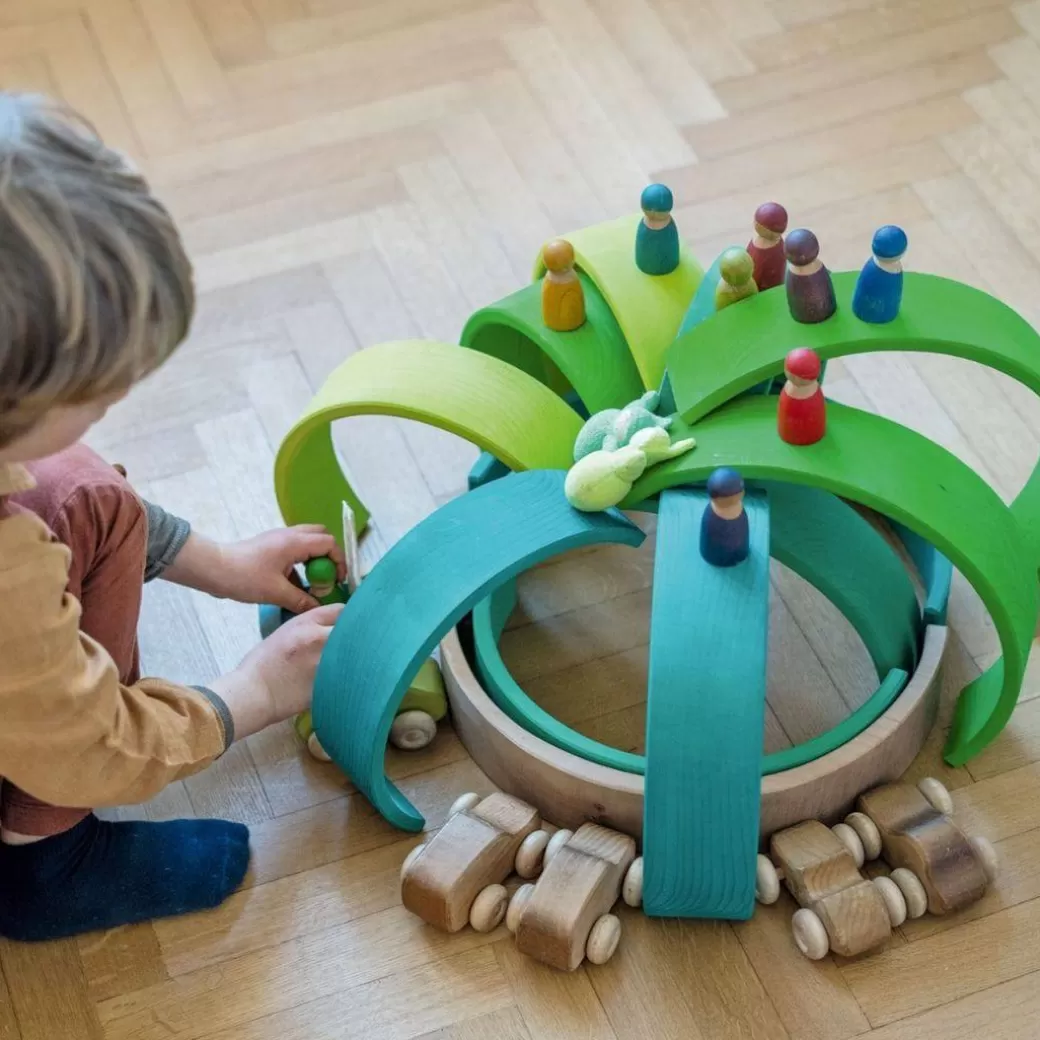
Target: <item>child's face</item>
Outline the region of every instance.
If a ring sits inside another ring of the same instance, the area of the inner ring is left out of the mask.
[[[87,403],[53,408],[27,433],[0,450],[0,462],[27,462],[53,455],[78,442],[90,427],[102,419],[109,408],[126,396],[126,391],[114,391]]]

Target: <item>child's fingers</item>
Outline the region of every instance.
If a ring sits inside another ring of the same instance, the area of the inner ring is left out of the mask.
[[[344,605],[339,603],[320,606],[313,610],[308,614],[308,618],[313,621],[327,627],[333,627],[342,612]]]
[[[336,553],[343,557],[334,538],[326,532],[307,532],[294,529],[288,547],[292,554],[292,561],[298,563],[304,563],[315,557],[329,556],[336,560]]]

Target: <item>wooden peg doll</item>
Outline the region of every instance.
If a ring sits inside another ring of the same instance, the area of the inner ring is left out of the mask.
[[[744,249],[732,248],[725,251],[720,259],[719,268],[720,277],[715,294],[715,307],[717,311],[731,304],[755,294],[759,291],[753,276],[754,264],[752,258]]]
[[[836,311],[836,301],[830,273],[818,258],[819,244],[815,235],[807,229],[796,229],[787,236],[785,249],[788,265],[786,276],[787,298],[792,319],[801,323],[811,324],[824,321]]]
[[[310,559],[305,566],[305,571],[308,581],[310,594],[323,605],[346,602],[347,596],[337,580],[337,569],[335,563],[328,557],[318,557]]]
[[[754,236],[746,248],[754,263],[753,278],[760,292],[784,284],[786,269],[786,259],[784,249],[783,235],[787,228],[788,214],[784,207],[774,202],[766,202],[759,206],[754,215]]]
[[[585,324],[586,314],[583,288],[574,269],[575,257],[573,246],[565,239],[557,239],[547,243],[543,249],[543,259],[547,270],[542,283],[542,308],[543,322],[548,328],[561,332],[573,331]]]
[[[743,478],[737,471],[730,468],[718,468],[709,477],[706,486],[711,500],[703,513],[700,536],[700,553],[709,564],[719,567],[733,566],[745,560],[749,554],[749,521],[743,505],[745,491]]]
[[[819,381],[821,366],[820,358],[813,349],[803,347],[791,351],[785,358],[785,373],[787,381],[779,396],[778,407],[778,432],[781,439],[787,443],[795,445],[810,445],[822,439],[826,428],[826,403]]]
[[[901,259],[907,248],[907,237],[903,229],[893,225],[885,225],[875,232],[872,243],[872,257],[866,261],[857,280],[852,303],[853,312],[862,321],[879,324],[893,321],[898,314],[901,302],[903,278]]]
[[[653,184],[645,188],[641,197],[641,205],[644,215],[638,227],[635,245],[635,262],[642,272],[649,275],[664,275],[672,272],[678,267],[680,256],[680,247],[677,227],[671,215],[674,202],[672,191],[663,184]]]

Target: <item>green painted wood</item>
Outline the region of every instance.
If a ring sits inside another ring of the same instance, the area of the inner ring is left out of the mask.
[[[635,266],[634,253],[635,235],[642,214],[633,214],[565,235],[575,250],[576,266],[594,282],[611,309],[625,337],[645,389],[657,389],[663,377],[666,352],[674,340],[685,313],[703,276],[703,271],[684,243],[680,243],[680,264],[673,273],[662,276],[646,276]],[[534,279],[539,281],[546,271],[539,255],[534,271]]]
[[[895,701],[907,684],[909,677],[908,673],[900,669],[891,669],[873,695],[836,727],[796,747],[781,750],[769,756],[775,772],[792,768],[830,753],[855,738],[885,712]]]
[[[902,524],[892,523],[893,530],[903,544],[920,575],[925,590],[925,601],[923,612],[925,625],[945,626],[952,583],[953,568],[949,560],[938,552],[924,539]]]
[[[421,421],[459,435],[500,459],[511,469],[565,469],[572,464],[572,446],[582,424],[581,417],[556,394],[534,378],[493,357],[451,345],[427,341],[400,341],[387,343],[355,353],[330,374],[305,413],[282,441],[275,463],[276,494],[285,524],[322,523],[339,538],[342,531],[341,501],[347,501],[354,511],[359,531],[366,525],[370,514],[354,492],[340,466],[331,436],[331,422],[351,416],[377,414]]]
[[[1017,701],[1038,614],[1037,576],[1024,530],[996,493],[973,471],[940,446],[898,424],[853,408],[828,403],[828,434],[817,444],[803,448],[786,444],[776,434],[776,400],[770,397],[745,397],[700,420],[694,431],[699,447],[680,458],[653,467],[634,486],[621,508],[634,506],[666,488],[703,481],[715,466],[732,465],[750,479],[765,478],[815,486],[865,505],[900,522],[934,545],[974,586],[990,614],[1001,643],[1003,658],[961,692],[945,749],[947,762],[959,766],[981,751],[1003,729]],[[688,435],[685,424],[677,421],[671,431],[674,438]]]
[[[862,639],[880,678],[894,669],[914,670],[923,633],[921,614],[913,583],[898,555],[867,519],[835,495],[813,488],[767,480],[761,484],[769,491],[772,530],[771,549],[773,557],[810,583],[848,619]],[[936,552],[925,542],[919,564],[926,566]]]
[[[395,826],[414,831],[422,829],[425,819],[385,775],[384,755],[392,721],[414,675],[444,635],[494,587],[543,560],[570,549],[609,542],[639,546],[645,535],[618,511],[584,514],[570,508],[563,494],[564,472],[540,470],[506,476],[444,505],[401,538],[368,575],[349,600],[332,631],[317,670],[312,711],[315,730],[324,748],[382,815]]]
[[[674,342],[668,352],[667,363],[679,412],[692,423],[767,376],[781,375],[785,354],[796,346],[811,346],[825,360],[850,354],[889,350],[940,353],[980,363],[1002,372],[1040,394],[1040,334],[1011,308],[989,294],[946,278],[913,272],[905,272],[903,298],[899,316],[891,323],[879,325],[861,322],[852,312],[851,299],[858,272],[840,272],[833,275],[839,311],[829,320],[812,326],[791,321],[784,294],[770,291],[725,311]],[[1024,529],[1034,569],[1040,570],[1040,464],[1011,505],[1012,513]]]
[[[715,295],[720,276],[719,268],[722,254],[720,253],[709,267],[698,287],[684,316],[677,334],[680,337],[687,333],[693,328],[712,317],[716,314]]]
[[[578,273],[584,291],[587,320],[582,327],[570,332],[557,332],[545,326],[542,319],[540,282],[531,283],[499,302],[474,313],[463,329],[460,342],[463,346],[499,358],[545,383],[544,358],[548,358],[577,393],[590,412],[621,406],[640,397],[643,391],[639,373],[622,332],[609,306],[587,274]]]
[[[796,766],[832,751],[872,724],[891,704],[893,676],[905,675],[915,667],[921,635],[921,619],[914,587],[897,554],[875,528],[857,511],[837,497],[809,487],[767,482],[770,504],[770,553],[834,602],[861,637],[880,675],[886,676],[878,690],[856,712],[829,731],[795,747],[763,758],[763,776]],[[477,676],[491,697],[515,722],[554,745],[601,765],[641,775],[645,768],[645,757],[600,743],[568,727],[539,706],[515,681],[501,655],[498,641],[517,600],[515,582],[502,585],[473,608],[472,621],[474,663]],[[926,566],[929,546],[921,558]]]
[[[750,528],[750,556],[736,567],[714,568],[699,553],[700,520],[710,499],[703,490],[675,489],[663,491],[659,506],[651,622],[647,709],[643,847],[644,863],[643,909],[648,916],[746,920],[753,912],[759,829],[760,785],[765,706],[769,604],[769,508],[764,492],[750,492],[744,500]]]

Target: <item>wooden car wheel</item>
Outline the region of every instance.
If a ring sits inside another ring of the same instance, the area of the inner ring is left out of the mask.
[[[312,732],[307,739],[307,749],[312,758],[325,763],[331,762],[331,758],[321,745],[317,737],[316,733]]]
[[[861,842],[866,860],[876,860],[881,854],[883,844],[880,832],[873,820],[863,813],[859,812],[853,812],[846,817],[845,824],[854,830]]]
[[[826,956],[829,951],[829,938],[822,922],[816,913],[803,907],[795,913],[792,919],[792,931],[795,943],[802,954],[812,960],[819,960]]]
[[[507,929],[512,933],[516,933],[522,913],[533,894],[536,885],[529,883],[521,886],[517,889],[509,903],[505,920]]]
[[[424,844],[420,844],[411,850],[403,862],[401,868],[400,876],[402,881],[410,868],[421,854],[424,849]]]
[[[938,779],[927,777],[918,782],[918,789],[935,810],[948,816],[952,816],[954,811],[952,798],[947,788]]]
[[[622,886],[622,897],[626,905],[635,908],[640,907],[642,903],[644,868],[643,858],[638,856],[632,863],[626,873]]]
[[[598,965],[605,964],[614,954],[620,941],[621,929],[621,922],[614,914],[605,914],[596,921],[591,930],[586,945],[586,957],[590,963]]]
[[[448,813],[449,818],[459,812],[471,809],[477,805],[481,800],[480,795],[471,792],[462,795],[453,802]]]
[[[556,854],[569,840],[574,833],[570,830],[562,829],[553,834],[548,843],[545,849],[543,859],[543,869],[548,866],[552,859]]]
[[[423,711],[416,710],[404,712],[396,717],[391,725],[390,742],[396,748],[407,751],[419,750],[429,745],[436,735],[437,729],[436,723],[430,715]]]
[[[542,870],[544,854],[550,839],[547,831],[539,829],[528,835],[521,844],[516,854],[515,861],[515,871],[521,878],[528,879],[536,877]]]
[[[762,854],[758,854],[756,864],[756,872],[755,895],[757,901],[765,905],[771,905],[779,899],[780,891],[780,879],[777,869],[769,858]]]
[[[999,860],[994,846],[986,839],[980,836],[973,836],[969,841],[981,863],[987,878],[991,884],[995,881],[999,872]]]
[[[890,922],[893,928],[898,927],[905,922],[907,915],[907,904],[900,888],[890,877],[880,876],[872,879],[873,884],[883,899]]]
[[[847,823],[838,823],[831,828],[832,832],[840,840],[854,860],[857,868],[861,868],[865,860],[865,850],[857,832]]]
[[[509,899],[507,890],[503,885],[495,884],[487,887],[478,894],[471,907],[469,917],[469,921],[474,930],[481,933],[490,932],[500,924],[505,917]]]
[[[923,916],[929,906],[926,891],[922,883],[914,873],[906,868],[901,867],[892,871],[891,878],[898,886],[902,893],[906,902],[908,917],[914,919]]]

